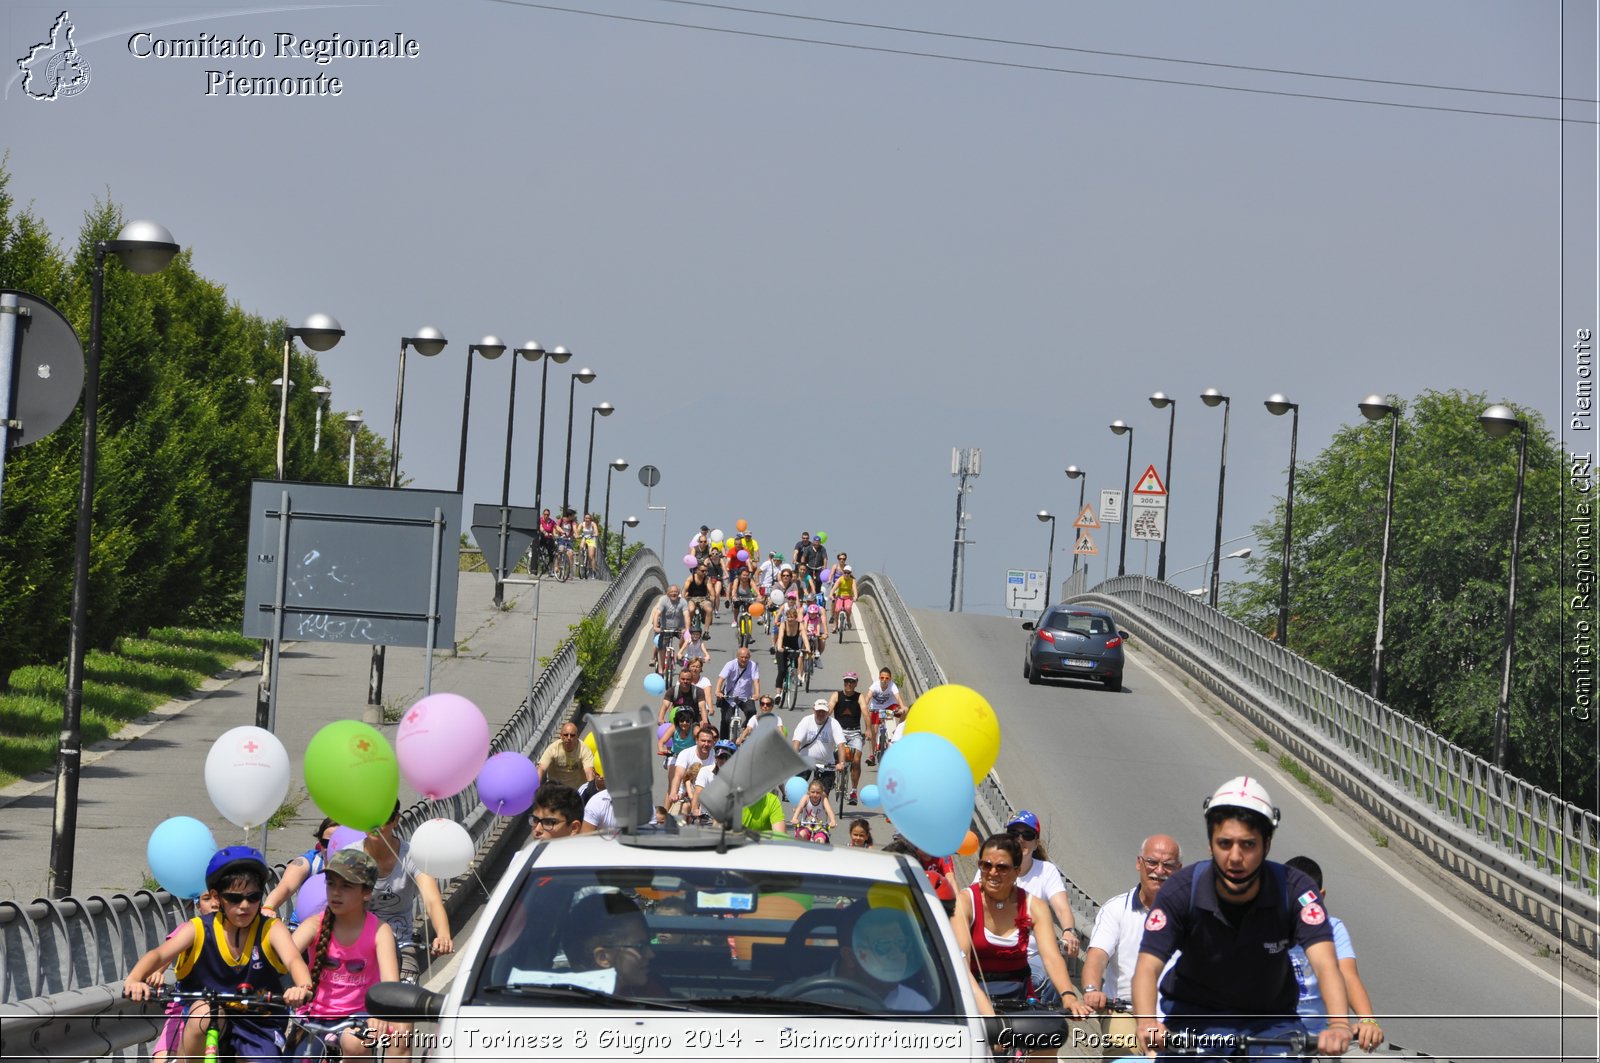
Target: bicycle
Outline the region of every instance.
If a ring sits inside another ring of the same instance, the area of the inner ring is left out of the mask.
[[[740,603],[735,624],[737,632],[737,646],[741,648],[752,646],[754,639],[755,618],[750,615],[748,608],[748,603]]]
[[[800,690],[799,671],[802,652],[799,648],[785,647],[780,650],[780,673],[784,678],[781,693],[780,704],[790,709],[798,708]]]
[[[838,645],[844,645],[844,634],[853,627],[853,608],[847,604],[841,602],[834,613],[834,631],[836,635]]]
[[[816,650],[802,651],[802,658],[800,662],[805,690],[810,693],[812,677],[816,667],[816,663],[820,655]]]
[[[370,1028],[365,1018],[354,1016],[325,1020],[291,1013],[290,1018],[292,1029],[284,1058],[338,1060],[344,1057],[340,1039],[345,1032],[351,1032],[371,1047],[378,1037]]]
[[[224,1056],[221,1048],[224,1012],[231,1012],[237,1015],[264,1015],[287,1016],[292,1014],[280,995],[252,991],[222,990],[214,989],[186,990],[163,986],[148,998],[152,1002],[164,1004],[175,1003],[187,1006],[204,1003],[207,1007],[203,1059],[232,1058],[231,1043],[229,1052]]]
[[[557,556],[555,566],[555,574],[558,582],[565,583],[572,577],[574,569],[574,557],[570,540],[557,540]]]
[[[851,761],[846,757],[843,769],[837,772],[836,786],[834,791],[836,799],[835,804],[836,810],[841,816],[851,791]]]
[[[588,544],[580,542],[576,555],[576,568],[577,579],[588,580],[594,577],[593,566],[590,559]]]

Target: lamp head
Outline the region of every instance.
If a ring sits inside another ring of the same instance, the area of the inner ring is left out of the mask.
[[[521,355],[529,361],[536,361],[545,355],[545,351],[537,340],[528,340],[515,349],[515,353]]]
[[[316,313],[309,316],[300,327],[288,330],[289,337],[299,337],[308,349],[315,352],[325,352],[335,346],[345,333],[338,321],[329,314]]]
[[[1252,554],[1252,547],[1245,547],[1236,550],[1224,555],[1224,559],[1240,559],[1249,558]]]
[[[1110,430],[1115,434],[1120,436],[1126,434],[1132,430],[1130,426],[1119,419],[1113,421],[1109,426]]]
[[[548,352],[548,356],[551,361],[557,364],[564,364],[572,357],[572,353],[566,348],[559,345]]]
[[[603,402],[592,408],[592,412],[603,417],[608,417],[615,412],[615,408],[610,402]]]
[[[506,344],[497,337],[491,334],[483,337],[478,343],[469,345],[469,355],[475,351],[487,359],[492,360],[497,359],[506,350]]]
[[[281,378],[274,378],[271,382],[271,386],[279,387],[281,389],[283,386],[283,379]],[[291,391],[293,390],[296,385],[294,381],[290,379],[288,386]]]
[[[640,525],[640,519],[636,516],[630,515],[622,521],[626,526],[631,528]]]
[[[320,403],[326,404],[331,395],[332,389],[325,385],[316,385],[311,389],[313,394],[317,396]]]
[[[586,384],[592,382],[597,375],[591,368],[585,367],[574,373],[574,379]]]
[[[1229,402],[1229,397],[1222,394],[1217,388],[1207,388],[1200,396],[1201,400],[1209,407],[1215,407],[1221,404]]]
[[[1149,398],[1150,403],[1156,408],[1160,409],[1164,409],[1174,404],[1175,400],[1167,396],[1162,391],[1155,391]]]
[[[1268,411],[1274,415],[1280,416],[1290,411],[1298,409],[1298,404],[1290,402],[1284,395],[1276,393],[1263,402]]]
[[[344,420],[352,432],[358,428],[364,421],[364,416],[359,412],[347,414]]]
[[[116,239],[108,244],[108,249],[117,254],[126,269],[139,274],[153,274],[161,271],[172,261],[179,249],[170,232],[161,224],[147,220],[135,220],[127,224],[120,230]]]
[[[1508,406],[1497,404],[1489,407],[1479,415],[1478,420],[1486,434],[1493,438],[1503,438],[1516,428],[1523,427],[1523,423]]]
[[[619,472],[624,471],[629,467],[629,463],[625,460],[621,458],[616,458],[610,464],[611,468]]]
[[[1395,407],[1384,400],[1384,398],[1373,393],[1359,403],[1359,407],[1364,417],[1371,421],[1377,421],[1396,412]]]
[[[1036,515],[1037,519],[1043,523],[1054,521],[1056,518],[1048,510],[1041,510]]]
[[[1071,479],[1078,479],[1084,476],[1085,472],[1075,465],[1070,465],[1064,470],[1066,476]]]
[[[408,345],[412,347],[420,354],[426,357],[432,357],[441,353],[446,346],[448,342],[442,333],[436,328],[429,325],[418,330],[415,336],[402,338],[403,346]]]

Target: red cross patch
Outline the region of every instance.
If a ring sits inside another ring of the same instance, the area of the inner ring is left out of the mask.
[[[1301,921],[1308,925],[1314,926],[1323,924],[1326,919],[1326,912],[1318,903],[1311,903],[1303,907],[1300,915]]]
[[[1164,911],[1160,909],[1154,909],[1150,913],[1145,922],[1144,926],[1147,931],[1158,932],[1165,928],[1168,922],[1167,917]]]

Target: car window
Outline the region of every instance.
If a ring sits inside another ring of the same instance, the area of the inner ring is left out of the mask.
[[[573,985],[638,1000],[658,999],[684,1001],[755,995],[790,995],[808,979],[841,979],[861,988],[861,1010],[935,1019],[961,1008],[940,955],[940,938],[925,921],[924,902],[909,884],[815,874],[718,870],[713,868],[541,869],[533,865],[503,911],[466,1002],[492,1006],[570,1007],[572,1002],[540,994],[507,994],[504,987]]]
[[[1064,630],[1092,635],[1108,635],[1112,629],[1108,620],[1104,617],[1082,614],[1063,614],[1056,618],[1052,626],[1059,630]]]

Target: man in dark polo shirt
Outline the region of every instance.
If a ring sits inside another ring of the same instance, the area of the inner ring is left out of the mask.
[[[1259,780],[1240,776],[1222,785],[1204,806],[1211,858],[1182,868],[1162,886],[1146,918],[1132,989],[1141,1048],[1160,1050],[1169,1030],[1201,1035],[1229,1034],[1280,1037],[1305,1029],[1297,1017],[1298,986],[1288,952],[1293,945],[1301,945],[1320,980],[1326,971],[1331,981],[1323,986],[1330,1022],[1315,1040],[1319,1055],[1342,1055],[1351,1041],[1347,997],[1320,891],[1308,875],[1267,859],[1279,814]],[[1157,982],[1165,962],[1176,952],[1181,954],[1159,986],[1166,1005],[1166,1024],[1155,1019]]]

